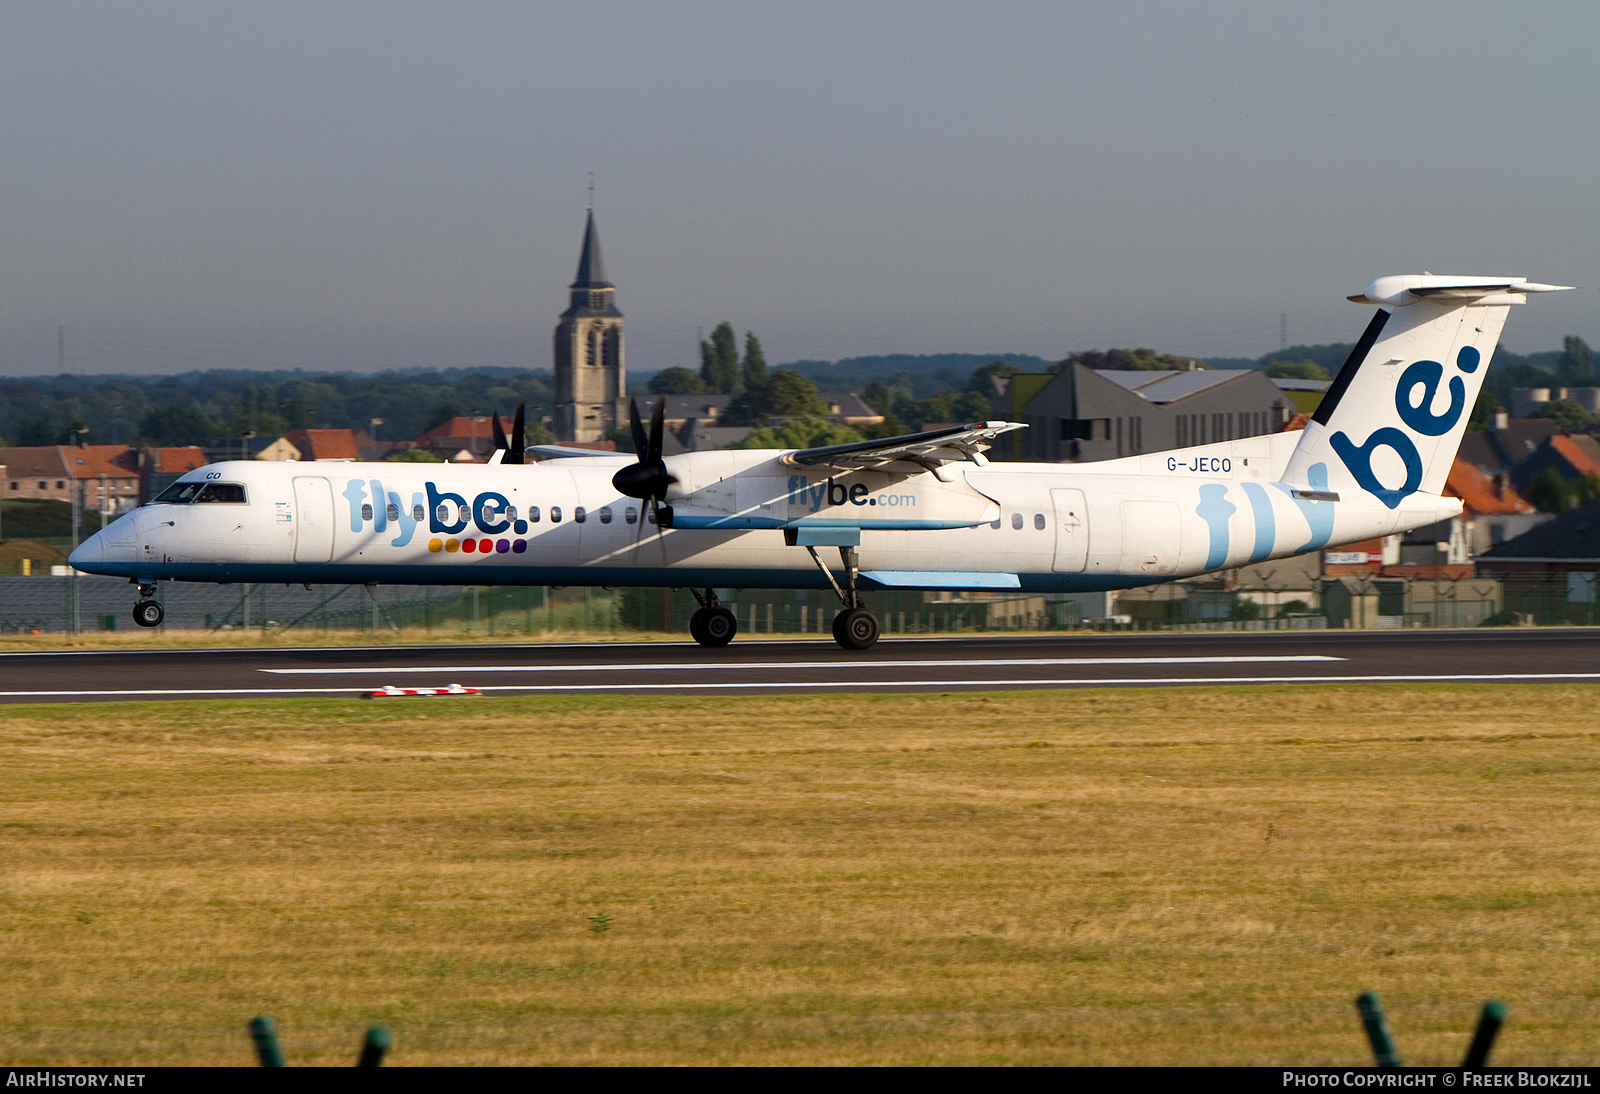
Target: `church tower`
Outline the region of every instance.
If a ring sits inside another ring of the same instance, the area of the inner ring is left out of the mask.
[[[614,301],[614,285],[607,279],[591,203],[588,213],[576,279],[570,286],[570,305],[562,314],[554,332],[555,432],[562,443],[602,441],[607,432],[627,420],[623,325],[623,318]]]

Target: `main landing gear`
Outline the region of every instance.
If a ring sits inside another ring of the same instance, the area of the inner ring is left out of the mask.
[[[134,622],[140,627],[153,628],[161,624],[164,617],[164,611],[161,605],[154,599],[156,588],[154,584],[139,584],[139,598],[132,611]]]
[[[712,589],[706,589],[703,595],[699,590],[690,589],[700,606],[692,615],[689,624],[690,634],[700,645],[708,647],[720,647],[728,645],[737,633],[737,621],[733,612],[721,604]]]
[[[854,546],[840,546],[839,550],[845,571],[846,583],[842,588],[821,560],[814,547],[806,546],[807,551],[839,596],[844,607],[834,618],[832,630],[836,642],[845,649],[864,650],[874,646],[880,635],[880,627],[875,615],[863,605],[857,586],[859,570],[857,550]]]

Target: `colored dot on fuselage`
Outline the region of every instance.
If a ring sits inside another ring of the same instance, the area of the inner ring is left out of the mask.
[[[468,553],[476,552],[477,546],[477,540],[470,538],[463,540],[461,548],[463,552]]]
[[[445,541],[444,547],[445,551],[451,553],[456,552],[459,548],[459,543],[455,538],[451,538]]]
[[[443,541],[437,538],[432,538],[428,544],[428,550],[433,553],[439,553],[443,548]]]
[[[510,549],[510,541],[503,539],[497,541],[495,546],[497,553],[507,553]]]
[[[519,539],[512,542],[511,548],[514,553],[524,553],[527,548],[527,542],[523,540]]]

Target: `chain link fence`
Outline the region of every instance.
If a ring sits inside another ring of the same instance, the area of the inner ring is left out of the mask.
[[[1077,630],[1240,631],[1598,624],[1595,574],[1562,574],[1492,581],[1481,579],[1422,581],[1376,577],[1320,579],[1309,589],[1236,589],[1212,581],[1182,582],[1123,592],[1084,594],[869,592],[864,597],[887,635]],[[685,635],[697,603],[689,590],[514,587],[296,585],[228,585],[162,583],[159,593],[167,630],[280,633],[380,632],[412,637],[604,636],[647,632]],[[61,634],[138,630],[131,621],[134,588],[119,579],[72,575],[44,577],[0,577],[0,634]],[[720,590],[717,595],[736,613],[743,634],[830,634],[837,598],[823,591]]]

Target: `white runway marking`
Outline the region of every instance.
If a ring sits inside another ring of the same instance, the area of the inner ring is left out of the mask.
[[[1324,655],[1243,655],[1237,656],[1116,657],[919,660],[875,661],[755,662],[695,662],[587,665],[469,665],[409,667],[401,666],[372,666],[321,668],[263,668],[256,671],[285,675],[350,675],[375,673],[408,674],[652,671],[704,671],[826,669],[872,669],[934,667],[974,667],[1215,664],[1309,662],[1340,662],[1347,658]]]
[[[947,681],[934,684],[918,680],[876,681],[812,681],[802,685],[795,682],[754,682],[629,684],[511,685],[480,686],[480,690],[528,693],[634,691],[766,690],[804,687],[812,695],[833,687],[850,690],[908,688],[936,691],[986,687],[1038,688],[1052,686],[1213,685],[1415,682],[1467,682],[1600,680],[1599,671],[1588,673],[1445,674],[1243,677],[1201,677],[1006,679]],[[0,691],[0,697],[29,697],[204,696],[345,695],[354,697],[355,692],[380,689],[387,681],[335,688],[264,688]]]

